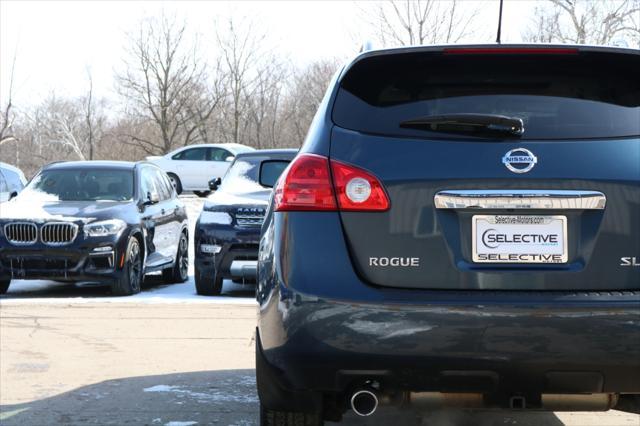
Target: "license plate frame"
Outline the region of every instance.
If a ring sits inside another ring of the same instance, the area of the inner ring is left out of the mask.
[[[498,214],[488,215],[472,215],[472,259],[474,263],[515,264],[566,264],[568,260],[568,246],[567,217],[563,215],[502,215]],[[531,234],[532,230],[546,231],[546,234]],[[524,233],[515,233],[517,229],[522,229]]]

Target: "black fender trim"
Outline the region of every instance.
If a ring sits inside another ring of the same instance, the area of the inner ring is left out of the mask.
[[[305,390],[294,390],[286,378],[284,372],[268,363],[262,349],[259,331],[256,327],[256,381],[259,399],[262,405],[271,410],[293,412],[299,412],[311,414],[322,413],[323,405],[323,401],[322,394],[316,392]]]

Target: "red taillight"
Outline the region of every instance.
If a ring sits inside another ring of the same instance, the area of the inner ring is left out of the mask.
[[[498,48],[445,48],[443,51],[444,54],[532,54],[549,55],[578,54],[579,50],[575,48],[530,48],[526,47],[520,48]]]
[[[364,170],[351,165],[332,160],[331,165],[334,185],[340,210],[353,211],[383,211],[389,209],[389,200],[386,193],[379,180],[372,174]]]
[[[302,154],[293,161],[278,182],[275,189],[274,197],[275,211],[283,211],[336,210],[336,203],[330,175],[328,159],[319,155],[309,154]]]
[[[302,154],[295,159],[279,180],[274,191],[275,211],[383,211],[389,209],[389,200],[379,180],[369,172],[351,165],[335,161],[330,161],[325,157],[313,154]]]

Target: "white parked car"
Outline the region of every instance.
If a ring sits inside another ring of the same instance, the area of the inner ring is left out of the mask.
[[[253,150],[255,149],[245,145],[229,143],[230,144],[211,144],[189,145],[173,151],[163,156],[147,157],[147,160],[162,168],[168,175],[177,192],[192,191],[199,196],[206,196],[210,191],[208,183],[211,179],[222,177],[237,154]]]
[[[21,170],[13,166],[6,163],[0,162],[0,203],[7,201],[18,193],[23,189],[27,182],[26,178]]]

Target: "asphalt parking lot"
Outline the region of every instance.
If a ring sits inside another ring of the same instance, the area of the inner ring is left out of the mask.
[[[254,335],[256,311],[252,287],[225,282],[223,297],[202,297],[196,295],[192,276],[186,284],[162,285],[151,276],[139,295],[123,298],[110,297],[106,288],[87,285],[71,285],[44,281],[34,282],[14,281],[7,295],[0,297],[0,425],[154,425],[177,426],[204,425],[258,425],[258,401],[255,389],[254,366]],[[640,426],[640,415],[616,411],[601,413],[528,413],[479,411],[473,412],[449,411],[419,413],[383,408],[374,417],[363,419],[348,415],[342,425],[424,425],[447,426],[461,425],[578,426]],[[203,201],[186,197],[192,218],[196,218]]]

